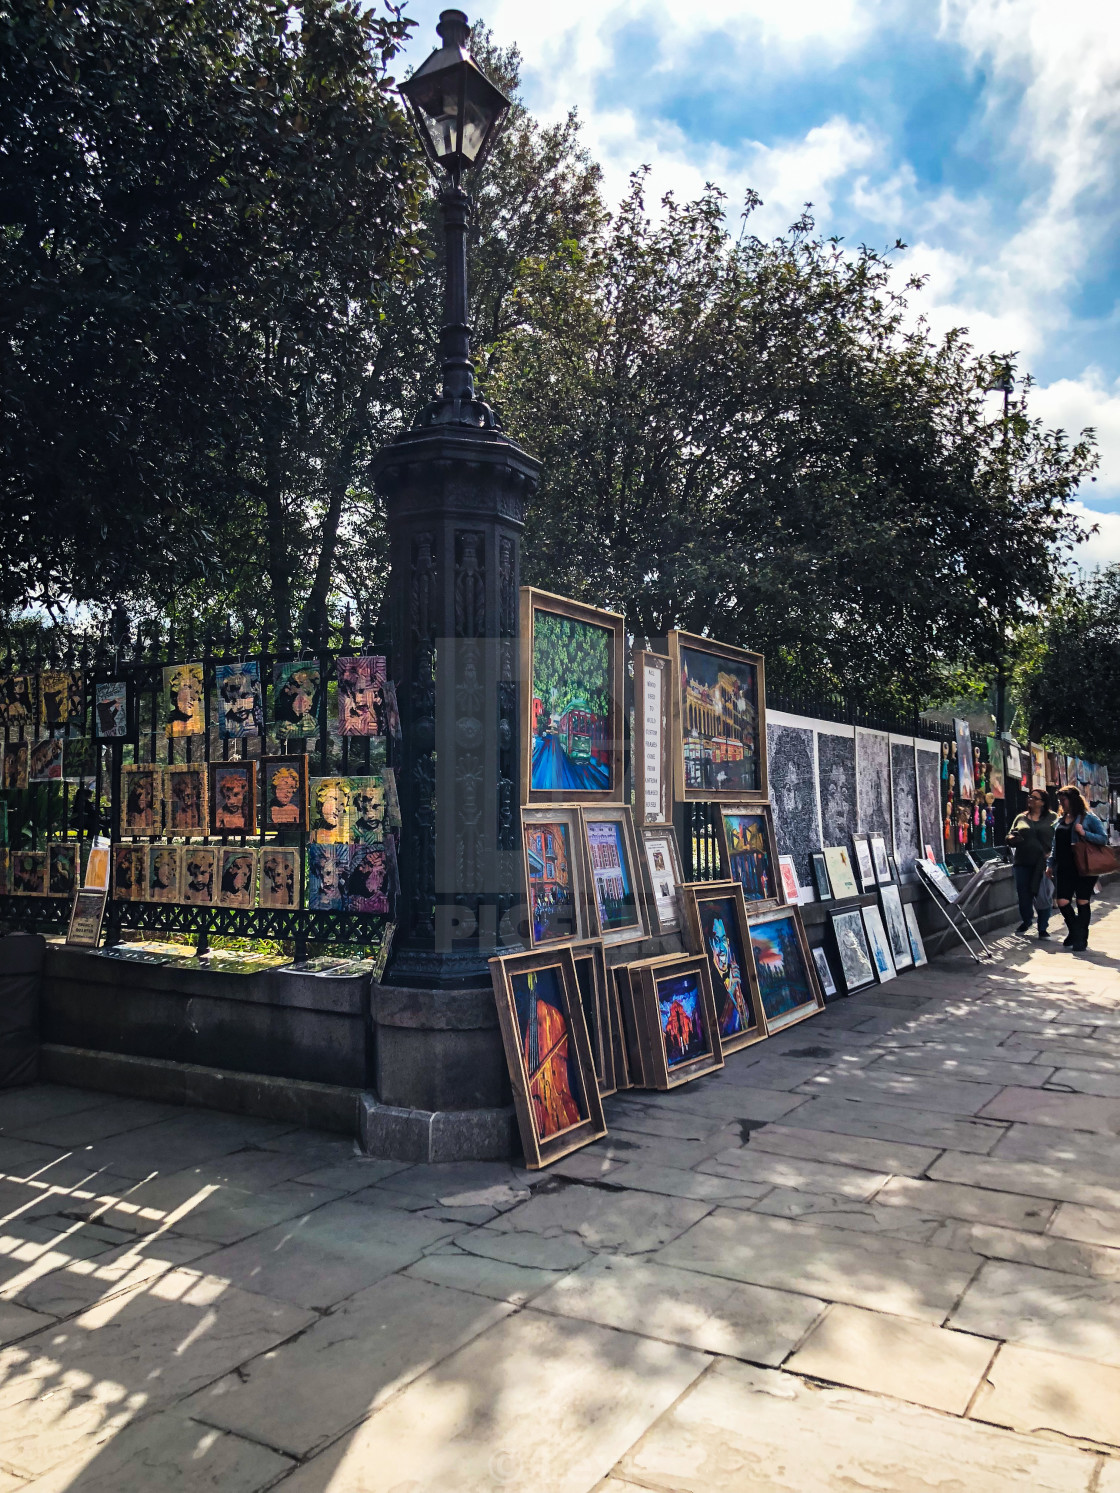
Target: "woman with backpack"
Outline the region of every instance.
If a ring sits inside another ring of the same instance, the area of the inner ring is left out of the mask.
[[[1054,832],[1053,848],[1047,866],[1047,874],[1053,877],[1057,906],[1070,931],[1064,942],[1074,952],[1086,951],[1091,913],[1091,898],[1100,869],[1092,865],[1091,847],[1107,847],[1107,832],[1098,817],[1090,811],[1077,787],[1068,785],[1058,792],[1060,816]]]

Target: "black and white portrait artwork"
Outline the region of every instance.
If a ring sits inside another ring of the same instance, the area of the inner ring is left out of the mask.
[[[913,861],[922,854],[919,822],[915,755],[912,743],[891,743],[891,763],[894,827],[894,848],[900,874],[905,877],[913,876]]]
[[[938,750],[929,751],[916,746],[915,752],[920,820],[920,834],[923,852],[926,844],[930,844],[939,855],[943,854],[943,835],[940,792],[940,755]]]
[[[850,852],[851,837],[857,830],[856,799],[855,743],[853,737],[817,732],[817,742],[823,846],[842,846]]]
[[[882,834],[889,844],[892,839],[890,792],[890,762],[889,739],[887,734],[856,727],[856,772],[858,829],[869,834]]]
[[[767,721],[767,738],[769,765],[769,781],[778,853],[792,855],[800,886],[812,886],[810,853],[821,846],[813,755],[813,734],[812,729]]]

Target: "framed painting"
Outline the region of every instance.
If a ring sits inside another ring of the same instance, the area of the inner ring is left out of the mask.
[[[322,697],[321,669],[315,660],[297,659],[273,664],[272,701],[274,733],[278,741],[305,740],[319,734]]]
[[[128,844],[118,844],[112,847],[111,866],[111,893],[113,900],[128,901],[140,900],[143,894],[144,872],[144,848]]]
[[[160,834],[162,826],[162,799],[163,777],[162,770],[157,764],[125,764],[121,770],[121,792],[120,833],[122,837],[149,837]]]
[[[55,782],[61,781],[63,776],[63,764],[64,740],[59,736],[38,741],[30,744],[28,763],[28,784]]]
[[[321,911],[343,911],[346,886],[349,846],[328,843],[309,845],[307,851],[307,905],[310,910]]]
[[[29,762],[30,744],[26,742],[7,741],[3,747],[2,775],[0,786],[7,791],[16,791],[29,788]]]
[[[879,894],[882,914],[894,965],[897,971],[913,965],[913,954],[899,886],[893,883],[881,887]]]
[[[51,843],[48,847],[48,891],[51,896],[72,896],[78,885],[78,847],[76,843]]]
[[[267,833],[286,831],[306,832],[308,825],[308,757],[303,753],[296,755],[263,757],[260,764],[262,811],[262,828]]]
[[[677,798],[684,800],[760,801],[768,799],[766,745],[764,656],[682,631],[671,631],[668,640],[673,673],[673,730]]]
[[[657,956],[653,960],[617,965],[608,971],[613,976],[619,1021],[620,1043],[623,1056],[621,1061],[627,1076],[627,1087],[643,1088],[652,1087],[652,1082],[647,1076],[642,1035],[642,1025],[635,1002],[633,979],[640,963],[659,963],[666,956]]]
[[[858,896],[859,891],[851,858],[846,848],[842,846],[826,847],[823,852],[833,895],[838,901]]]
[[[764,1019],[770,1033],[808,1018],[824,1008],[824,1004],[798,908],[783,908],[754,915],[748,918],[749,937]]]
[[[219,734],[223,739],[238,740],[260,737],[263,731],[263,708],[259,664],[253,661],[217,664],[215,668],[215,677]]]
[[[635,817],[639,827],[645,824],[663,824],[671,820],[673,809],[671,734],[672,664],[669,658],[651,652],[636,651],[633,658],[634,695],[633,736],[631,755],[634,784]]]
[[[724,875],[742,885],[745,900],[752,910],[778,906],[782,900],[771,810],[768,804],[730,808],[720,806],[717,818],[717,831]]]
[[[647,902],[652,930],[659,935],[679,932],[682,926],[680,892],[684,879],[677,845],[675,829],[671,823],[640,825],[638,832],[642,863],[646,876]]]
[[[211,906],[215,905],[218,876],[219,847],[189,844],[183,848],[182,860],[183,864],[180,901],[188,905]]]
[[[250,835],[256,832],[257,816],[257,762],[247,759],[232,759],[226,762],[210,762],[210,809],[211,831],[218,835]]]
[[[614,806],[597,809],[581,809],[582,836],[593,893],[589,899],[594,924],[593,935],[602,938],[605,944],[614,945],[639,940],[649,936],[639,889],[636,848],[631,812],[628,807]]]
[[[11,858],[11,883],[13,895],[48,896],[48,857],[46,851],[14,851]]]
[[[181,847],[163,844],[155,844],[147,847],[147,873],[144,900],[163,903],[177,903],[180,899],[181,857]]]
[[[522,664],[522,805],[558,803],[603,804],[623,803],[624,619],[621,614],[596,609],[525,586],[520,593]]]
[[[920,967],[928,964],[928,956],[926,952],[923,939],[919,928],[916,908],[913,903],[906,903],[904,909],[904,913],[910,940],[911,950],[915,967]]]
[[[683,955],[654,963],[644,962],[631,969],[631,987],[647,1086],[667,1091],[723,1067],[723,1052],[719,1035],[706,955]]]
[[[96,948],[100,941],[100,934],[106,905],[107,893],[104,888],[85,888],[77,891],[74,898],[66,940],[67,945],[79,947]]]
[[[123,680],[97,682],[94,687],[93,716],[93,733],[96,740],[106,742],[127,739],[131,733],[130,691],[127,682]]]
[[[871,834],[870,839],[870,847],[876,879],[880,887],[891,884],[894,880],[886,843],[885,837],[879,834]]]
[[[633,1083],[622,1017],[619,980],[620,967],[607,969],[607,995],[611,1020],[610,1036],[614,1069],[614,1081],[616,1092],[633,1088]]]
[[[855,864],[858,870],[861,890],[866,894],[875,891],[878,884],[876,876],[875,865],[868,835],[862,832],[853,835],[852,840]]]
[[[35,720],[33,708],[32,677],[27,674],[0,675],[0,727],[13,731],[33,729]]]
[[[861,908],[868,945],[878,980],[883,983],[896,978],[896,971],[893,961],[890,946],[878,906],[865,906]]]
[[[390,911],[390,877],[393,841],[389,839],[381,846],[352,845],[345,847],[347,853],[344,908],[351,912],[387,915]]]
[[[715,1011],[716,1027],[724,1052],[730,1053],[764,1038],[767,1034],[753,961],[750,951],[746,907],[741,886],[735,881],[688,883],[681,890],[691,952],[707,955]]]
[[[578,807],[557,807],[549,809],[522,809],[522,862],[526,895],[529,942],[532,947],[588,938],[587,891],[584,880],[584,862],[581,848],[582,830]]]
[[[816,945],[811,950],[821,989],[826,1001],[837,997],[838,991],[826,953],[823,947]]]
[[[217,905],[221,907],[247,909],[254,907],[257,853],[255,847],[245,846],[220,847],[219,857]]]
[[[165,704],[165,733],[168,738],[206,735],[204,673],[202,663],[187,663],[165,667],[162,672]]]
[[[198,838],[208,833],[208,777],[206,763],[192,764],[173,764],[164,769],[163,792],[167,818],[167,832],[172,835]]]
[[[329,777],[313,777],[310,782],[310,841],[315,844],[347,844],[350,839],[350,817],[351,805],[349,779],[333,776]]]
[[[385,736],[384,707],[384,687],[387,675],[385,656],[337,657],[335,665],[337,684],[338,727],[340,736],[375,737]]]
[[[611,1003],[608,998],[608,977],[602,944],[597,940],[571,946],[581,1003],[587,1028],[595,1076],[601,1098],[616,1092],[611,1024]]]
[[[297,909],[300,905],[299,888],[299,854],[298,849],[267,845],[259,849],[258,903],[260,907],[287,910]]]
[[[818,899],[822,902],[832,900],[833,892],[826,859],[823,851],[811,852],[810,859],[811,870]]]
[[[349,839],[352,844],[375,847],[384,844],[386,827],[386,789],[384,777],[378,773],[359,777],[351,777],[346,780],[350,796],[350,818]]]
[[[779,854],[778,859],[779,877],[782,889],[784,901],[790,905],[799,905],[801,898],[801,891],[793,855]]]
[[[606,1134],[606,1130],[572,952],[567,946],[493,958],[489,963],[526,1165],[532,1169],[539,1169]]]

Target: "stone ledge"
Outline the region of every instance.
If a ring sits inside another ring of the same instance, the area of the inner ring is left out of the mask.
[[[497,1028],[498,1019],[492,986],[452,990],[445,990],[373,985],[371,996],[372,1017],[377,1025],[432,1030],[469,1030]]]
[[[474,1160],[504,1160],[519,1151],[513,1107],[456,1111],[428,1111],[380,1104],[372,1095],[362,1094],[359,1100],[359,1143],[364,1154],[382,1159],[405,1161],[417,1164]]]

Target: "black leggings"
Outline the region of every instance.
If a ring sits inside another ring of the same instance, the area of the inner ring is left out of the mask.
[[[1070,876],[1059,871],[1055,880],[1055,899],[1059,902],[1076,901],[1081,903],[1088,902],[1091,898],[1096,881],[1095,877]]]

